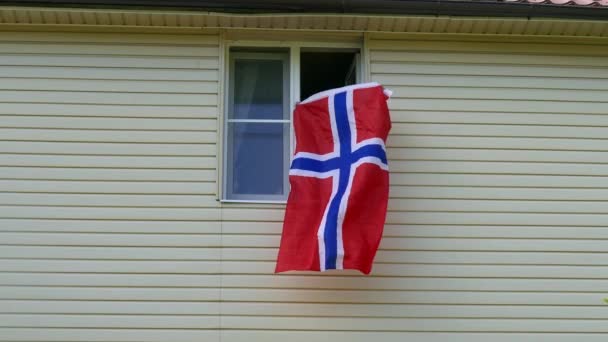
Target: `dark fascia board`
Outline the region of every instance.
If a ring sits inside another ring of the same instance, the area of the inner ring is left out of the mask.
[[[581,6],[507,2],[503,0],[226,0],[216,1],[194,0],[39,0],[0,0],[0,5],[48,7],[97,8],[165,10],[184,10],[247,14],[276,13],[358,14],[381,15],[412,15],[457,16],[508,17],[608,20],[608,6]]]

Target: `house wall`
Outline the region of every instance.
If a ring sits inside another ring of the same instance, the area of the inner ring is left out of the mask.
[[[219,48],[218,35],[27,33],[1,33],[0,38],[0,102],[1,175],[0,272],[0,341],[217,341],[219,324],[221,217],[215,195]]]
[[[393,128],[388,144],[391,172],[391,198],[385,234],[371,277],[346,273],[272,275],[281,227],[281,205],[220,204],[216,201],[217,131],[220,53],[219,35],[25,33],[0,34],[0,191],[0,341],[296,341],[515,341],[605,341],[607,313],[601,302],[608,290],[607,217],[607,129],[608,48],[581,40],[545,42],[504,38],[502,42],[467,37],[392,35],[372,35],[367,38],[370,77],[395,91],[390,103]]]

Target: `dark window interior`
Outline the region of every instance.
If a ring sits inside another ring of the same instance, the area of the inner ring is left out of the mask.
[[[316,93],[325,90],[352,84],[356,83],[356,52],[352,51],[302,51],[300,58],[301,69],[300,70],[300,98],[303,100]]]

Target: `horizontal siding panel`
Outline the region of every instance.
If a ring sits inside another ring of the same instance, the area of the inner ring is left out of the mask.
[[[540,251],[555,252],[559,251],[566,252],[604,252],[608,249],[603,245],[603,240],[547,240],[530,239],[532,240],[503,238],[497,239],[469,239],[415,238],[388,238],[382,242],[381,247],[386,249],[407,250],[444,250],[448,251],[452,250],[473,251]]]
[[[476,318],[492,317],[501,318],[509,318],[516,317],[538,319],[588,318],[595,319],[606,319],[606,311],[598,307],[534,306],[489,306],[473,305],[467,306],[445,305],[441,306],[431,305],[391,304],[353,304],[291,303],[230,303],[221,303],[226,316],[241,315],[254,316],[258,315],[295,316],[348,317],[386,317],[421,318],[425,317]],[[189,315],[202,315],[212,312],[205,307],[216,307],[215,303],[205,303],[201,305],[187,305],[192,303],[154,303],[146,302],[140,303],[134,302],[122,303],[100,303],[90,302],[82,304],[71,302],[62,302],[68,310],[65,314],[81,313],[126,314],[144,314],[148,312],[154,312],[158,315],[173,314],[180,314],[176,309],[181,308]],[[54,305],[40,305],[45,302],[38,302],[39,308],[34,307],[30,301],[10,301],[7,305],[12,313],[19,314],[24,310],[11,303],[20,303],[32,311],[25,311],[24,316],[33,313],[53,313],[49,307]],[[116,308],[123,308],[126,312],[117,312]],[[100,311],[90,312],[94,308]],[[112,306],[107,304],[114,304],[114,311]]]
[[[446,174],[477,174],[498,175],[502,174],[509,175],[544,175],[567,176],[595,176],[600,177],[606,175],[606,164],[575,164],[557,163],[513,162],[488,162],[466,161],[396,161],[390,164],[391,170],[396,173],[400,172],[422,174],[431,174],[435,173]]]
[[[157,94],[135,93],[109,92],[88,92],[82,91],[74,92],[56,91],[52,92],[44,91],[8,91],[0,91],[0,102],[23,103],[53,103],[58,104],[65,103],[88,104],[98,104],[129,105],[127,106],[140,105],[177,106],[213,106],[218,104],[217,96],[212,94]],[[22,121],[29,122],[28,117],[20,118],[5,117],[2,121],[7,120],[7,125],[12,126],[17,126]],[[38,124],[44,127],[54,127],[52,120],[50,125],[45,125],[45,122],[51,119],[39,119]],[[86,127],[96,127],[92,118],[93,124]],[[104,128],[102,124],[99,128]],[[80,120],[75,119],[77,123]]]
[[[70,67],[25,66],[4,66],[0,65],[0,77],[5,78],[65,78],[74,79],[97,80],[119,80],[182,81],[196,81],[200,80],[211,81],[219,81],[218,70],[198,69],[171,69],[167,68],[163,69],[158,68],[150,69],[138,69],[130,68],[128,71],[123,68]],[[0,44],[0,53],[2,53],[2,47]]]
[[[42,180],[38,181],[28,180],[0,180],[0,185],[4,191],[13,192],[42,193],[48,192],[53,193],[94,193],[117,194],[158,194],[162,193],[167,194],[203,194],[212,195],[216,193],[217,188],[214,182],[163,182],[159,181],[155,182],[131,182],[109,181],[48,181]]]
[[[561,202],[555,201],[532,201],[482,200],[462,200],[440,199],[392,199],[389,203],[389,210],[396,210],[404,209],[410,211],[434,211],[457,212],[468,211],[491,212],[527,212],[560,213],[604,213],[608,212],[608,202],[600,201],[565,201]]]
[[[479,263],[488,264],[496,264],[500,265],[504,264],[539,265],[579,265],[602,266],[608,265],[608,257],[603,253],[589,253],[585,252],[579,253],[545,252],[527,252],[509,253],[507,258],[505,252],[436,252],[418,251],[414,252],[404,251],[380,251],[376,260],[380,263],[407,263],[438,264],[475,264]]]
[[[215,209],[166,208],[161,210],[154,208],[122,208],[118,207],[112,208],[86,207],[57,207],[13,206],[0,206],[0,216],[7,218],[38,218],[61,219],[103,219],[162,220],[187,220],[212,221],[220,219],[220,211]]]
[[[391,193],[396,197],[400,197],[407,196],[401,188],[394,185],[417,186],[452,186],[461,187],[477,186],[488,187],[512,187],[535,188],[581,188],[602,189],[608,187],[608,182],[604,181],[605,177],[591,176],[574,176],[544,175],[480,174],[462,174],[431,172],[417,173],[410,173],[406,174],[393,172],[390,176],[391,186]]]
[[[264,315],[271,316],[338,317],[362,317],[383,318],[387,317],[396,318],[432,318],[436,317],[451,318],[483,318],[487,317],[502,318],[511,318],[515,317],[537,319],[589,318],[602,319],[608,318],[608,313],[600,307],[572,307],[564,306],[560,307],[530,306],[452,305],[423,305],[401,304],[350,304],[298,303],[242,303],[229,302],[221,304],[225,316],[253,316]]]
[[[390,166],[392,172],[423,173],[490,174],[533,175],[533,174],[548,175],[567,175],[602,176],[606,174],[606,164],[579,163],[539,162],[521,162],[499,161],[482,162],[472,161],[421,161],[414,160],[410,161],[393,161]]]
[[[608,250],[603,240],[552,240],[500,238],[493,239],[483,238],[445,238],[431,237],[427,238],[409,237],[385,237],[380,244],[380,249],[391,250],[438,251],[496,251],[515,252],[520,251],[537,252],[541,251],[550,252],[604,252]],[[239,235],[222,236],[223,247],[232,248],[244,247],[249,248],[276,248],[279,244],[280,237],[278,234],[273,236]],[[248,267],[243,271],[251,271]]]
[[[502,75],[499,77],[492,75],[448,75],[426,74],[408,74],[405,78],[403,74],[379,73],[372,75],[373,80],[391,88],[394,86],[415,86],[420,87],[443,86],[451,86],[456,88],[465,87],[478,87],[482,84],[488,88],[542,89],[564,89],[587,90],[604,90],[608,89],[605,79],[599,78],[596,79],[573,76],[575,77],[555,77],[551,76],[541,77],[529,77],[526,75]],[[498,107],[494,110],[501,110]]]
[[[186,342],[217,341],[219,337],[219,331],[212,330],[190,329],[137,329],[123,328],[119,329],[83,328],[55,328],[51,329],[45,328],[2,328],[0,336],[0,341],[13,342],[17,341],[22,342],[39,340],[42,335],[45,342],[79,342],[83,341],[98,342],[116,341],[125,342],[140,342],[144,340],[148,342],[164,342],[169,340],[174,341]]]
[[[36,272],[59,273],[137,273],[178,274],[220,274],[220,264],[216,261],[129,261],[67,260],[0,260],[0,272]]]
[[[608,231],[605,227],[561,226],[549,226],[545,225],[537,226],[501,226],[499,225],[461,226],[449,224],[447,225],[385,225],[385,232],[384,236],[391,237],[460,237],[493,238],[525,238],[548,239],[602,239],[607,238]]]
[[[329,273],[315,276],[301,273],[275,275],[271,274],[259,275],[250,274],[246,275],[227,274],[221,276],[223,288],[247,288],[320,289],[380,290],[427,291],[459,291],[554,292],[586,292],[599,294],[608,291],[608,281],[601,279],[583,279],[485,278],[398,277],[363,276],[349,271],[344,273]],[[219,279],[220,275],[198,274],[175,274],[79,273],[3,272],[0,281],[0,285],[15,286],[108,287],[167,288],[188,288],[213,287]],[[30,311],[34,312],[49,312],[47,311]]]
[[[176,45],[176,49],[181,45],[206,45],[217,46],[219,42],[219,38],[217,34],[202,33],[190,35],[182,34],[179,35],[158,33],[150,34],[139,34],[135,33],[123,34],[96,32],[95,33],[75,32],[39,32],[7,31],[7,34],[0,37],[0,41],[5,42],[32,43],[50,42],[55,43],[59,42],[70,43],[77,47],[81,45],[77,43],[91,44],[96,43],[135,44],[140,44],[144,43],[158,45]]]
[[[385,237],[449,237],[494,238],[530,238],[543,239],[547,238],[560,239],[605,239],[607,232],[604,226],[586,226],[548,225],[544,224],[538,225],[500,225],[496,224],[476,225],[458,225],[450,223],[439,225],[419,224],[385,224]],[[282,222],[237,222],[223,222],[223,233],[227,235],[225,239],[232,239],[232,235],[252,234],[250,235],[269,234],[274,235],[279,234],[282,228]],[[256,236],[251,236],[253,242]]]
[[[162,181],[185,182],[190,181],[211,182],[215,182],[216,178],[216,170],[212,169],[151,169],[105,168],[61,167],[0,167],[0,178],[19,180],[17,179],[42,180],[62,180],[69,181],[73,180],[110,181]]]
[[[57,206],[103,206],[148,207],[157,207],[161,208],[172,207],[198,207],[200,208],[219,207],[219,204],[215,196],[209,195],[123,195],[97,194],[43,194],[21,193],[4,193],[0,199],[0,205],[24,205]]]
[[[447,265],[437,264],[376,264],[374,268],[374,274],[380,276],[438,277],[471,277],[494,278],[574,278],[597,279],[608,279],[608,275],[601,272],[606,266],[588,266],[520,265],[515,266],[509,265],[473,265],[451,264]],[[222,264],[224,273],[245,274],[261,274],[274,272],[275,262],[230,262],[226,261]]]
[[[429,63],[440,62],[448,62],[462,64],[497,64],[539,66],[589,66],[604,67],[608,66],[608,62],[605,58],[601,57],[578,56],[574,58],[566,56],[536,54],[512,54],[490,53],[472,53],[444,52],[440,53],[428,52],[388,51],[384,50],[372,50],[370,58],[375,61],[407,63],[416,62],[425,62]]]
[[[457,225],[453,224],[437,225],[424,224],[420,225],[404,224],[385,224],[384,231],[384,237],[449,237],[504,238],[534,238],[543,239],[548,238],[561,239],[606,239],[607,230],[604,226],[592,227],[577,226],[521,225],[514,226],[490,224],[486,225]],[[249,234],[253,235],[264,234],[276,235],[282,230],[282,222],[223,222],[223,233],[227,235],[235,235]]]
[[[60,104],[46,103],[42,104],[32,103],[4,103],[0,109],[0,114],[5,115],[21,115],[26,116],[30,115],[67,116],[99,116],[122,117],[160,117],[183,118],[216,118],[218,111],[216,106],[170,106],[136,105],[132,106],[126,105],[77,104]],[[96,127],[90,127],[91,130]]]
[[[109,233],[105,234],[99,233],[92,234],[80,233],[28,233],[22,232],[18,233],[0,232],[2,245],[61,246],[65,247],[72,246],[120,246],[143,247],[219,247],[220,243],[220,236],[216,235],[198,234],[130,234]],[[35,254],[31,257],[43,257]]]
[[[211,169],[216,167],[217,162],[215,157],[171,156],[99,156],[81,155],[77,156],[71,155],[37,155],[31,154],[25,155],[21,155],[16,159],[14,155],[8,154],[0,154],[0,165],[7,166],[23,166],[60,167],[108,167],[119,168],[123,167],[130,168],[164,168],[177,169],[181,168],[198,169]]]
[[[353,303],[395,304],[399,303],[410,304],[450,304],[527,305],[580,305],[603,306],[601,296],[595,293],[522,293],[496,292],[488,293],[471,291],[470,292],[401,291],[379,291],[375,292],[350,290],[319,290],[297,289],[224,289],[223,294],[224,301],[231,302],[247,301],[258,302],[296,302]]]
[[[211,57],[215,57],[219,56],[219,48],[216,46],[207,46],[185,45],[177,46],[154,44],[113,44],[105,43],[83,44],[67,44],[62,42],[58,42],[29,44],[5,42],[0,42],[0,53],[35,54],[59,54],[74,53],[86,55],[110,56],[115,55],[154,56],[182,56],[195,57],[200,56]]]
[[[169,237],[167,242],[160,243],[144,236],[142,243],[133,243],[131,239],[126,238],[124,242],[118,244],[114,241],[107,242],[107,240],[94,244],[90,242],[81,243],[74,247],[76,243],[51,245],[50,243],[27,243],[9,241],[3,242],[0,257],[10,259],[72,259],[95,260],[212,260],[219,259],[220,252],[218,248],[201,247],[212,244],[217,245],[215,237],[207,237],[202,243],[200,238],[185,244],[177,239]],[[503,252],[447,251],[414,251],[384,250],[380,249],[375,260],[379,263],[443,264],[488,264],[571,265],[579,265],[602,266],[608,265],[608,256],[600,252],[595,253],[585,252],[520,252],[507,254]],[[241,261],[245,260],[274,262],[278,252],[277,248],[227,248],[221,259],[228,261]],[[174,245],[179,248],[168,247]]]
[[[168,131],[172,130],[185,131],[214,131],[217,127],[217,122],[213,119],[173,119],[169,117],[160,119],[142,118],[112,118],[70,117],[42,117],[20,116],[2,116],[0,122],[2,127],[13,128],[36,128],[51,129],[55,128],[64,129],[89,129],[93,128],[96,130],[161,130]],[[131,93],[128,97],[134,97]]]
[[[513,291],[522,292],[604,292],[608,285],[608,281],[599,279],[552,279],[516,278],[452,278],[430,277],[379,277],[372,272],[372,276],[363,276],[358,273],[354,274],[349,271],[344,273],[338,272],[328,273],[318,276],[297,273],[277,275],[223,275],[222,280],[222,286],[226,288],[267,288],[294,289],[294,293],[299,289],[365,290],[375,290],[379,292],[386,290],[421,291],[441,291],[452,292],[456,291],[507,292]],[[440,303],[437,305],[444,305],[447,303]],[[515,302],[507,305],[516,305]],[[393,304],[389,302],[384,304]]]
[[[153,56],[149,57],[143,56],[113,56],[109,58],[105,56],[82,54],[80,51],[79,54],[51,54],[45,53],[42,59],[40,54],[7,54],[0,56],[0,65],[13,66],[37,66],[60,67],[84,67],[107,68],[115,67],[126,68],[164,68],[187,69],[218,69],[219,65],[218,58],[197,56],[198,57],[171,57]]]
[[[505,162],[540,162],[594,164],[608,163],[608,154],[594,151],[543,151],[521,150],[481,149],[458,149],[454,148],[446,149],[432,148],[434,149],[412,148],[396,148],[394,149],[388,148],[388,158],[392,161],[404,160],[411,161],[443,160],[450,161],[482,161]],[[580,165],[582,166],[589,167],[588,165]]]
[[[12,78],[0,78],[0,89],[5,90],[34,91],[61,91],[65,92],[72,91],[77,91],[97,92],[101,94],[108,92],[136,93],[179,94],[217,94],[219,89],[218,82],[202,80],[194,81],[159,81],[147,80],[143,81],[131,80],[114,80],[74,79],[52,78],[22,78],[14,77]],[[30,113],[43,116],[45,112]],[[82,113],[81,115],[88,115],[88,113]]]
[[[545,138],[497,137],[433,136],[394,135],[389,138],[387,144],[389,148],[405,147],[416,148],[453,148],[506,149],[533,150],[566,150],[589,151],[608,151],[608,140],[598,139],[586,139],[568,138],[564,139],[556,138]]]
[[[183,247],[184,243],[176,248],[165,246],[177,244],[179,240],[177,234],[165,235],[166,241],[161,242],[150,239],[147,235],[143,235],[143,242],[139,242],[139,235],[126,237],[119,247],[112,246],[118,243],[114,241],[98,243],[104,247],[92,246],[90,240],[77,246],[70,246],[64,242],[53,244],[36,242],[25,245],[17,238],[18,243],[3,241],[0,251],[0,258],[15,259],[49,259],[100,260],[219,260],[221,255],[216,236],[206,236],[202,237],[187,235],[191,240],[187,245],[193,245],[197,247]],[[604,262],[601,255],[597,255],[596,262]],[[134,239],[136,246],[124,247],[124,245],[133,244]],[[217,247],[203,247],[206,245],[214,245]],[[276,251],[272,252],[273,256],[276,256]],[[6,233],[0,233],[1,237]],[[48,246],[40,246],[44,244]]]
[[[608,214],[603,213],[593,214],[582,214],[566,213],[562,214],[554,213],[519,213],[509,212],[493,213],[480,212],[472,210],[466,212],[403,212],[390,212],[387,216],[387,223],[402,224],[457,224],[504,225],[554,225],[573,226],[577,225],[586,226],[603,226]]]
[[[476,331],[517,332],[521,331],[538,332],[587,332],[606,333],[605,322],[599,321],[567,320],[558,320],[494,319],[413,319],[383,318],[379,319],[369,318],[341,318],[299,317],[295,318],[287,317],[253,317],[249,316],[237,317],[223,317],[222,326],[228,329],[280,329],[289,330],[293,329],[314,330],[364,331]]]
[[[486,125],[482,124],[476,125],[454,124],[417,124],[419,123],[406,124],[398,123],[393,125],[393,134],[431,135],[464,136],[486,136],[509,137],[521,137],[525,138],[532,137],[557,138],[582,138],[589,139],[591,138],[604,139],[608,131],[608,127],[539,126],[499,125]]]
[[[151,312],[157,315],[209,315],[219,312],[219,303],[214,301],[194,302],[141,301],[127,300],[106,300],[102,301],[46,300],[2,300],[2,304],[6,309],[6,313],[17,314],[79,314],[88,315],[92,314],[115,315],[150,315]]]
[[[222,232],[228,239],[230,235],[237,234],[250,234],[254,235],[261,234],[279,234],[282,230],[282,220],[278,222],[257,222],[253,221],[247,222],[232,221],[228,222],[223,222],[223,228]]]
[[[532,112],[543,113],[568,114],[572,113],[591,114],[604,114],[606,105],[604,102],[564,101],[561,102],[555,101],[509,100],[479,99],[434,99],[426,98],[402,99],[396,98],[391,101],[391,108],[398,110],[415,110],[438,111],[474,111],[472,112],[498,111],[505,110],[502,108],[508,108],[514,113],[527,113]]]
[[[514,252],[460,251],[420,251],[384,250],[380,248],[374,262],[380,263],[423,264],[460,264],[513,265],[517,264],[528,265],[579,265],[602,266],[608,265],[608,257],[602,253],[574,252],[567,253],[563,252]],[[278,252],[277,248],[227,248],[222,260],[229,261],[264,261],[275,262]],[[23,255],[25,254],[14,250],[13,255]]]
[[[440,112],[418,111],[400,111],[396,110],[391,113],[393,122],[415,123],[416,122],[422,123],[471,124],[494,124],[517,125],[565,126],[592,126],[603,127],[608,125],[608,116],[604,115],[568,114],[515,113],[493,112],[489,113],[477,112],[464,112],[448,111]],[[558,146],[552,145],[552,149],[558,149]],[[427,90],[431,93],[434,92],[433,88]],[[537,148],[535,145],[527,148]]]
[[[116,301],[120,300],[135,301],[172,301],[176,302],[185,301],[208,301],[218,300],[220,290],[216,288],[152,288],[148,289],[132,288],[118,288],[88,287],[84,288],[78,287],[45,287],[41,286],[37,287],[25,286],[2,286],[0,289],[0,298],[14,300],[34,300],[38,301],[53,300],[79,300],[86,301],[101,300]],[[7,326],[0,319],[1,324]]]
[[[215,329],[219,328],[219,317],[209,316],[179,316],[141,315],[137,316],[127,315],[69,315],[63,314],[45,315],[19,314],[21,315],[9,314],[0,314],[0,327],[66,328],[137,328],[160,329],[164,328],[175,329]]]
[[[330,342],[343,339],[353,342],[363,342],[373,340],[386,342],[417,341],[440,342],[448,340],[452,342],[468,342],[477,340],[499,342],[511,342],[515,340],[522,342],[536,342],[540,341],[563,342],[569,342],[573,340],[589,342],[603,342],[605,338],[605,333],[571,333],[565,334],[561,333],[517,333],[513,332],[507,333],[502,332],[490,333],[475,332],[471,333],[459,332],[402,332],[372,331],[366,332],[358,331],[354,332],[344,331],[299,331],[295,333],[289,330],[253,330],[242,329],[238,330],[223,330],[221,334],[223,342],[236,342],[246,340],[257,340],[269,342],[279,342],[285,340],[285,336],[289,336],[290,342],[307,342],[312,340],[320,342]]]
[[[567,67],[537,66],[531,67],[523,65],[480,64],[475,65],[456,63],[429,63],[425,62],[399,63],[392,63],[373,61],[371,65],[371,72],[375,74],[387,73],[396,74],[424,74],[447,75],[480,75],[503,76],[517,76],[558,77],[597,78],[608,79],[608,71],[604,68],[585,68]]]
[[[127,233],[171,233],[176,234],[183,233],[206,234],[220,234],[223,224],[217,221],[208,221],[204,222],[196,221],[154,221],[144,220],[140,221],[128,220],[93,220],[85,219],[81,220],[73,219],[62,220],[50,219],[10,219],[2,218],[0,226],[0,231],[60,232],[84,232]]]
[[[265,206],[261,208],[226,205],[221,209],[222,220],[222,224],[229,224],[229,222],[236,222],[240,221],[248,224],[251,222],[282,222],[284,217],[284,209],[280,206]],[[193,210],[198,212],[198,209]]]
[[[138,155],[142,156],[151,155],[173,155],[210,156],[215,156],[217,152],[216,144],[180,144],[180,146],[175,146],[172,144],[162,144],[108,143],[52,142],[37,142],[10,141],[3,142],[0,148],[0,153],[49,154],[75,154],[98,155]],[[179,153],[175,152],[178,147]]]
[[[112,289],[117,287],[132,288],[132,290],[151,288],[212,288],[219,287],[220,275],[198,274],[148,274],[126,273],[118,274],[98,273],[60,273],[28,272],[3,272],[0,281],[0,285],[15,286],[90,287],[96,288],[105,287]],[[99,302],[78,304],[75,300],[71,303],[66,302],[43,306],[39,304],[23,301],[12,302],[3,300],[3,305],[12,305],[8,312],[18,312],[22,313],[33,312],[43,313],[60,312],[63,304],[75,311],[84,310],[85,313],[95,313],[94,307],[106,308],[99,312],[101,313],[109,311],[113,313],[120,313],[119,308],[112,303]],[[196,302],[183,303],[184,314],[203,314],[202,310]],[[139,310],[146,307],[143,303],[138,309],[137,302],[130,302],[123,305]],[[179,308],[166,301],[165,310],[174,310]],[[147,312],[163,312],[161,309]],[[129,313],[128,308],[125,308],[125,313]],[[147,306],[160,305],[152,303]],[[91,306],[88,310],[87,304]],[[190,311],[195,309],[200,311]]]
[[[388,238],[395,237],[406,237],[415,238],[419,237],[472,238],[504,238],[559,239],[605,239],[608,230],[603,227],[565,226],[551,226],[543,225],[539,226],[523,225],[517,226],[495,225],[455,225],[451,224],[441,225],[420,225],[386,224],[384,228],[384,237]],[[278,234],[281,230],[282,223],[256,223],[231,222],[224,225],[223,233],[232,235],[247,234],[255,235],[262,234]]]
[[[550,188],[511,188],[489,187],[468,187],[464,186],[456,187],[441,187],[405,186],[400,188],[398,193],[404,195],[404,198],[420,199],[425,198],[448,199],[468,199],[491,200],[522,200],[533,201],[537,200],[556,201],[601,201],[608,200],[608,190],[604,189],[572,189]],[[393,202],[392,199],[389,204]]]
[[[80,130],[76,129],[72,130],[50,129],[22,129],[0,128],[0,133],[3,138],[7,140],[28,141],[50,141],[67,142],[71,141],[86,142],[106,142],[127,143],[131,142],[138,143],[216,143],[217,135],[215,131],[165,131],[159,130],[155,131],[119,130]]]
[[[577,91],[570,89],[561,90],[553,89],[519,89],[507,88],[501,89],[482,87],[434,87],[404,86],[396,85],[389,88],[393,91],[392,99],[408,99],[412,98],[443,99],[475,99],[516,100],[543,101],[558,101],[562,102],[571,101],[579,101],[602,102],[601,97],[602,90],[591,90]]]

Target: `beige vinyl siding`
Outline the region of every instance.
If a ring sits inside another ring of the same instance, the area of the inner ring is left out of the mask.
[[[149,34],[103,34],[3,32],[0,36],[0,250],[0,341],[215,341],[219,340],[221,215],[216,200],[216,169],[219,62],[219,38],[217,34],[177,35]]]
[[[606,151],[608,102],[603,95],[608,88],[608,49],[602,46],[541,43],[479,41],[469,38],[420,38],[404,35],[371,35],[369,42],[371,80],[380,82],[395,92],[389,104],[394,127],[388,141],[391,176],[391,196],[385,234],[370,278],[351,272],[318,275],[310,273],[276,276],[271,274],[280,236],[280,211],[246,213],[253,224],[224,226],[222,276],[222,336],[224,341],[258,340],[263,341],[406,341],[605,341],[608,316],[602,301],[608,289],[608,228],[608,192]]]
[[[595,45],[540,44],[449,39],[420,39],[404,35],[372,35],[369,40],[371,78],[395,91],[390,103],[393,128],[388,144],[391,173],[391,198],[383,241],[371,277],[352,272],[273,274],[284,208],[280,205],[218,203],[216,199],[220,48],[218,35],[29,33],[13,32],[0,35],[0,287],[0,341],[195,342],[286,341],[467,341],[606,341],[608,312],[601,301],[608,291],[607,168],[608,104],[603,95],[608,88],[608,48]]]
[[[606,316],[602,301],[607,288],[606,229],[608,189],[605,182],[608,127],[604,119],[608,111],[608,102],[603,95],[608,88],[608,50],[605,46],[519,43],[432,38],[424,40],[405,36],[378,35],[369,43],[372,78],[395,91],[390,103],[393,126],[388,152],[392,172],[388,223],[375,270],[375,275],[384,275],[385,293],[365,293],[370,302],[404,303],[394,315],[405,318],[395,321],[395,330],[416,332],[402,335],[429,341],[525,340],[570,341],[576,339],[599,341],[606,338]],[[446,334],[425,334],[428,330]],[[377,325],[392,323],[392,318]]]

